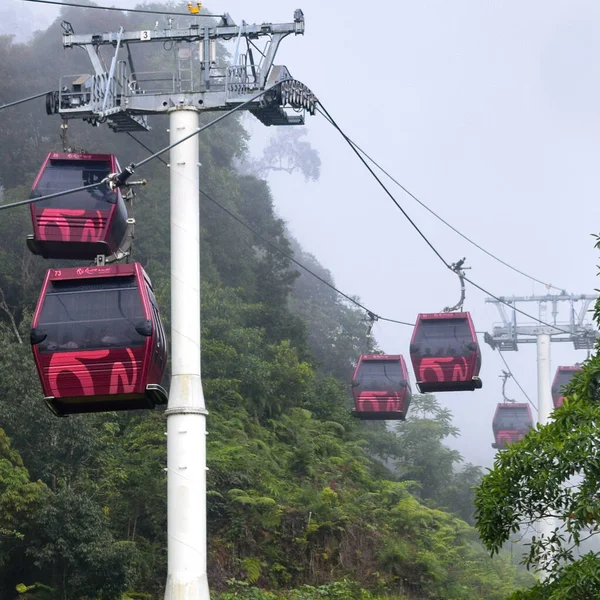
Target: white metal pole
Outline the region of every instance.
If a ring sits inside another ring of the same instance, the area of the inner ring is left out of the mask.
[[[170,224],[171,246],[171,354],[172,376],[167,412],[168,528],[168,573],[164,600],[208,600],[206,525],[206,412],[200,373],[200,283],[199,146],[198,137],[194,136],[170,150]],[[170,144],[178,141],[198,128],[198,111],[192,107],[181,107],[170,111]]]
[[[549,333],[537,333],[537,359],[538,381],[538,422],[541,426],[547,423],[553,410],[553,405],[551,393],[550,347],[551,339]]]
[[[553,403],[551,393],[551,383],[550,350],[551,336],[547,333],[537,333],[537,360],[538,382],[538,425],[544,425],[548,423],[553,409]],[[551,534],[555,527],[555,518],[541,519],[538,523],[538,533],[547,537]],[[539,574],[542,580],[547,579],[548,573],[543,571]]]

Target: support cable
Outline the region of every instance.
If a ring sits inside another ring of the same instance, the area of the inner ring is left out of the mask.
[[[320,102],[317,110],[326,118],[326,119],[341,135],[381,187],[421,237],[444,265],[450,271],[454,272],[453,265],[446,261],[441,254],[427,237],[409,216],[389,190],[373,170],[366,160]],[[571,334],[571,332],[550,324],[518,308],[514,305],[496,296],[467,277],[463,275],[463,279],[481,291],[517,312],[543,325],[562,333]]]
[[[256,94],[251,98],[228,111],[174,143],[152,154],[138,163],[132,163],[121,173],[111,178],[106,178],[98,183],[62,191],[55,193],[8,204],[0,205],[0,210],[16,207],[99,187],[105,184],[116,186],[125,185],[128,178],[134,173],[135,169],[140,167],[194,136],[202,132],[255,101],[259,98],[290,79],[285,79]],[[343,137],[364,165],[401,212],[448,270],[454,271],[453,265],[448,263],[406,212],[376,174],[350,140],[333,119],[321,103],[319,112],[325,115],[327,119]],[[523,315],[558,331],[569,334],[570,332],[549,324],[527,313],[492,294],[468,278],[463,278],[472,285],[497,300]],[[356,304],[366,311],[371,312],[348,296],[336,289],[336,291]],[[381,320],[408,325],[410,323],[380,317]]]
[[[360,160],[396,206],[439,259],[447,269],[453,270],[451,264],[446,261],[440,253],[425,235],[402,207],[396,199],[383,183],[356,148],[355,148],[350,140],[333,119],[321,103],[319,102],[317,109],[343,137]]]
[[[548,289],[554,289],[562,292],[565,288],[560,288],[554,285],[546,283],[539,279],[526,273],[503,260],[487,250],[464,234],[429,207],[395,178],[383,167],[348,136],[344,135],[345,139],[372,163],[376,167],[408,195],[437,219],[475,247],[493,259],[519,274],[533,281],[542,285]],[[320,113],[335,127],[335,125],[324,112]]]
[[[195,14],[171,11],[167,9],[162,11],[147,9],[133,9],[102,6],[82,4],[68,2],[64,2],[57,0],[24,0],[22,1],[70,7],[75,7],[92,9],[125,12],[138,13],[179,16],[194,17],[207,17],[218,18],[223,16],[221,15],[205,14]]]
[[[414,327],[414,323],[383,317],[373,312],[350,296],[341,291],[332,284],[301,263],[290,254],[286,252],[261,234],[230,210],[221,204],[206,192],[200,189],[201,194],[220,208],[232,218],[255,235],[271,248],[287,258],[299,267],[364,311],[374,320],[381,320],[403,325]],[[130,137],[146,150],[149,152],[153,152],[150,148],[132,134],[127,132]],[[166,167],[169,164],[159,156],[158,158]]]
[[[518,381],[512,372],[507,362],[499,348],[497,348],[499,354],[508,372],[515,382],[527,400],[537,413],[538,412],[538,408],[532,401],[528,395]]]
[[[380,320],[408,326],[413,328],[415,323],[412,323],[384,317],[374,313],[368,308],[340,290],[310,269],[302,264],[291,255],[280,248],[246,223],[234,213],[218,202],[208,194],[201,189],[200,193],[224,211],[231,217],[250,231],[266,244],[327,286],[356,306],[367,312],[370,317],[374,317],[375,320]]]
[[[473,286],[497,301],[503,304],[524,316],[552,329],[556,330],[556,332],[564,333],[570,335],[572,332],[563,329],[555,325],[553,325],[534,316],[516,307],[516,305],[506,301],[490,292],[465,276],[464,279]]]
[[[148,157],[136,164],[133,163],[117,176],[116,183],[125,183],[126,179],[133,173],[135,169],[140,167],[163,154],[169,151],[176,146],[197,135],[240,110],[251,104],[264,95],[269,93],[275,88],[289,81],[293,81],[293,79],[287,78],[279,81],[267,88],[259,92],[249,99],[237,105],[233,108],[214,119],[207,124],[196,129],[196,130],[177,141],[152,154]]]
[[[0,105],[0,110],[17,105],[35,99],[45,96],[49,93],[52,93],[50,92],[44,92],[25,98],[12,102],[2,105]]]
[[[36,203],[45,200],[63,196],[76,192],[94,189],[108,184],[108,178],[106,178],[98,183],[92,184],[50,194],[13,203],[0,205],[0,210]]]

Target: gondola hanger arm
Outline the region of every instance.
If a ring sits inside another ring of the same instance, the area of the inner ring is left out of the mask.
[[[371,335],[374,324],[379,318],[378,315],[375,314],[369,311],[367,311],[367,315],[369,320],[369,322],[367,330],[367,336]]]
[[[507,397],[505,391],[506,384],[508,379],[512,377],[512,374],[504,370],[502,370],[502,375],[498,376],[503,379],[502,380],[502,390],[503,402],[506,403],[515,403],[515,400]]]
[[[453,312],[462,312],[463,306],[465,299],[466,295],[465,284],[465,275],[464,271],[470,269],[470,267],[464,267],[466,257],[463,258],[449,266],[449,269],[455,273],[459,278],[461,289],[461,293],[459,301],[454,305],[450,307],[445,307],[442,312],[446,313]]]

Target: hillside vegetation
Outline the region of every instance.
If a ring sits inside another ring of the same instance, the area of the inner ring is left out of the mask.
[[[366,333],[365,314],[349,305],[234,220],[205,195],[201,198],[202,334],[202,379],[208,408],[208,490],[209,580],[223,600],[237,598],[306,600],[317,597],[339,599],[380,597],[454,599],[500,599],[533,582],[531,575],[513,566],[505,554],[491,560],[480,544],[472,523],[472,488],[482,472],[442,444],[445,437],[458,434],[449,415],[432,396],[416,396],[407,422],[388,432],[382,423],[361,424],[350,418],[349,378],[357,355],[376,349]],[[31,318],[48,262],[29,254],[24,242],[30,227],[28,207],[2,211],[0,221],[0,600],[16,598],[72,599],[161,598],[166,574],[166,467],[165,418],[161,411],[56,418],[45,408],[28,341]],[[291,238],[274,212],[268,183],[234,168],[246,155],[248,137],[240,117],[229,118],[200,137],[201,186],[206,193],[274,243],[331,281],[331,275]],[[46,117],[42,99],[3,112],[0,121],[0,179],[4,202],[26,199],[33,179],[48,150],[60,150],[59,119]],[[90,72],[85,53],[62,50],[59,21],[22,46],[0,37],[0,104],[48,89],[56,89],[61,74]],[[151,276],[167,330],[169,326],[169,213],[167,168],[156,161],[137,174],[150,180],[132,206],[137,223],[133,258],[142,263]],[[138,161],[148,154],[128,136],[74,122],[69,128],[72,147],[117,154],[122,164]],[[124,20],[114,13],[71,9],[62,14],[78,32],[114,30],[119,25],[141,28],[140,15]],[[156,118],[151,133],[138,135],[153,150],[167,145],[166,120]],[[135,58],[141,71],[172,56],[159,50],[157,56]]]

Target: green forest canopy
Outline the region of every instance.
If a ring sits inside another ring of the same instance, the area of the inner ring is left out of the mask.
[[[362,424],[350,419],[348,381],[357,355],[377,350],[366,334],[364,315],[304,273],[299,274],[285,258],[234,221],[217,205],[201,200],[201,233],[203,382],[209,410],[208,471],[209,576],[213,590],[228,594],[266,594],[247,587],[255,584],[281,595],[342,598],[388,595],[400,598],[499,599],[533,582],[530,575],[512,566],[508,555],[490,560],[472,527],[472,488],[482,474],[443,445],[444,437],[459,434],[433,396],[415,397],[409,420],[390,432],[380,423]],[[78,598],[161,597],[166,574],[165,418],[160,411],[56,418],[46,410],[27,341],[32,312],[48,262],[29,254],[24,242],[30,226],[27,207],[3,212],[0,232],[0,597]],[[238,117],[231,117],[200,138],[203,190],[270,240],[330,281],[331,275],[292,240],[274,210],[268,183],[235,167],[246,158],[248,136]],[[62,50],[60,18],[26,44],[15,44],[8,36],[0,39],[0,103],[55,88],[61,74],[88,72],[87,56]],[[0,177],[4,202],[25,199],[46,152],[59,148],[59,121],[45,116],[42,99],[11,109],[10,118],[0,119]],[[167,330],[169,322],[168,170],[158,163],[138,172],[151,182],[133,205],[137,223],[134,256],[151,274]],[[122,163],[136,162],[148,154],[129,137],[75,122],[69,129],[73,147],[118,154]],[[139,28],[144,16],[63,8],[61,15],[79,31],[113,30],[120,25]],[[167,145],[165,122],[157,118],[142,141],[153,149]],[[161,52],[137,63],[142,71],[167,59]]]

